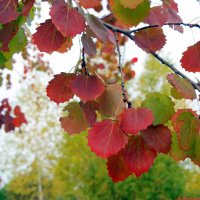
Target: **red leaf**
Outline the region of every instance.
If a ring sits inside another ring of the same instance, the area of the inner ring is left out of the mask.
[[[182,22],[182,20],[178,14],[177,15],[178,9],[177,5],[174,1],[170,0],[172,1],[163,1],[164,5],[160,6],[158,6],[151,8],[149,16],[146,18],[144,22],[149,24],[154,25],[156,24],[161,26],[168,22],[171,23]],[[170,27],[182,33],[183,32],[183,28],[181,26],[171,25],[170,26]]]
[[[131,170],[128,167],[124,160],[124,157],[122,153],[117,154],[119,155],[109,157],[107,163],[107,168],[109,176],[112,178],[113,182],[123,181],[125,179],[130,175],[132,174]]]
[[[154,117],[152,111],[148,109],[144,108],[130,108],[128,109],[127,109],[122,113],[120,117],[121,117],[121,127],[124,132],[135,135],[140,131],[147,128],[150,124],[151,125],[154,119]]]
[[[185,79],[181,77],[176,74],[168,74],[167,77],[168,82],[173,86],[175,87],[179,94],[183,97],[187,99],[192,99],[190,100],[196,99],[196,93],[191,83]]]
[[[27,121],[25,117],[24,113],[22,113],[20,107],[18,106],[17,105],[14,109],[14,113],[16,117],[13,119],[13,124],[14,122],[15,127],[20,127],[23,123],[27,124]]]
[[[72,80],[74,79],[75,75],[73,74],[62,73],[54,76],[54,77],[49,83],[46,90],[47,94],[47,95],[50,99],[52,101],[56,102],[57,104],[62,103],[67,101],[74,96],[73,92],[71,90],[70,85]]]
[[[71,49],[72,45],[73,45],[72,40],[74,38],[69,37],[68,38],[67,37],[65,41],[60,48],[56,50],[56,51],[60,53],[64,53]]]
[[[80,133],[81,132],[87,129],[89,126],[84,116],[83,110],[81,108],[79,104],[80,103],[75,102],[71,102],[65,107],[64,111],[68,110],[67,111],[69,112],[67,117],[62,117],[60,118],[61,126],[67,133],[71,135]]]
[[[33,6],[35,2],[35,0],[26,0],[24,4],[23,10],[22,11],[22,15],[27,16],[29,15],[29,13]]]
[[[144,50],[144,51],[149,52],[153,51],[154,52],[161,49],[165,45],[166,41],[165,36],[163,32],[162,28],[156,27],[158,28],[145,29],[136,33],[134,36],[134,40],[137,45]]]
[[[56,28],[54,24],[53,24],[51,20],[46,20],[45,22],[40,25],[37,29],[37,31],[33,36],[33,43],[36,44],[39,50],[44,52],[51,53],[54,51],[58,50],[66,40],[62,35]]]
[[[63,1],[65,0],[56,0],[51,9],[50,14],[52,21],[55,25],[57,29],[61,32],[64,37],[68,37],[72,36],[72,37],[83,32],[85,28],[85,22],[83,17],[76,9],[69,6]]]
[[[177,14],[178,13],[173,10],[168,9],[168,20],[166,21],[176,23],[181,23],[182,21],[181,17]],[[175,30],[180,31],[178,32],[183,33],[183,27],[174,25],[171,25],[169,26]]]
[[[83,6],[85,8],[92,8],[97,7],[101,5],[101,0],[79,0],[81,6]]]
[[[127,137],[121,129],[117,121],[113,121],[109,119],[107,119],[100,122],[94,124],[93,128],[89,130],[88,139],[88,144],[91,148],[91,150],[97,154],[99,156],[103,158],[107,158],[113,155],[115,155],[123,148],[124,148],[127,142]]]
[[[187,71],[194,72],[200,72],[200,52],[199,54],[200,50],[200,41],[196,43],[196,44],[189,47],[188,48],[183,54],[183,56],[180,62],[181,62],[183,68],[187,70]]]
[[[165,22],[181,23],[182,21],[181,17],[178,14],[178,7],[177,3],[174,2],[174,0],[167,0],[163,1],[163,11],[164,9],[163,15],[167,15],[167,21]],[[169,26],[175,30],[180,31],[178,32],[183,33],[183,27],[174,25]]]
[[[9,51],[9,49],[8,45],[10,41],[16,34],[18,30],[18,26],[17,26],[16,22],[13,22],[6,24],[2,27],[4,28],[0,30],[0,50],[4,51],[6,51],[4,52]]]
[[[8,101],[8,99],[3,99],[1,103],[2,105],[0,107],[0,112],[5,111],[3,110],[8,110],[6,111],[11,112],[12,109]]]
[[[178,12],[178,7],[177,3],[174,2],[174,0],[165,0],[163,1],[164,7],[168,7],[166,8],[171,9],[177,12]]]
[[[0,23],[5,24],[11,21],[16,19],[18,16],[17,10],[18,4],[18,0],[0,0]]]
[[[98,106],[96,102],[94,101],[89,101],[85,103],[81,102],[81,105],[80,103],[82,110],[83,108],[85,118],[87,119],[89,125],[91,126],[96,122],[97,116],[95,110],[96,110]]]
[[[79,75],[75,77],[71,84],[71,88],[74,93],[75,94],[84,102],[86,102],[90,100],[94,100],[101,95],[104,91],[104,85],[100,79],[95,76],[91,76]]]
[[[140,136],[129,139],[129,142],[124,150],[124,156],[125,162],[133,173],[138,177],[139,176],[148,171],[153,164],[156,154],[155,152],[148,149],[145,144],[141,136]]]
[[[159,126],[150,126],[142,132],[142,137],[144,140],[148,148],[154,150],[159,153],[161,152],[164,153],[168,153],[170,149],[171,145],[171,135],[170,130],[166,127],[162,125],[157,125]]]
[[[125,105],[123,101],[122,91],[120,86],[115,84],[113,84],[108,86],[107,86],[104,92],[97,100],[97,103],[98,101],[100,107],[99,108],[101,114],[108,116],[115,117],[122,112],[123,108],[125,108]]]
[[[9,132],[15,129],[15,124],[14,126],[13,119],[15,118],[12,117],[8,111],[7,111],[3,117],[3,123],[5,126],[5,132]]]
[[[161,26],[165,24],[167,21],[167,17],[168,17],[166,12],[163,8],[162,6],[157,6],[152,8],[151,8],[150,12],[147,18],[146,18],[144,22],[149,24],[153,25],[157,24]]]

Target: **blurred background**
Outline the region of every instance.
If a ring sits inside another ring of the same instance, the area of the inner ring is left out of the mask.
[[[69,71],[76,63],[79,56],[79,45],[76,45],[70,50],[68,55],[53,53],[51,56],[38,52],[37,48],[29,40],[29,44],[21,53],[15,54],[12,60],[13,71],[7,70],[1,71],[1,99],[8,98],[12,106],[20,105],[21,109],[25,115],[28,123],[8,133],[1,129],[0,134],[0,200],[163,200],[180,199],[183,197],[200,199],[200,169],[188,159],[182,162],[177,162],[173,156],[173,152],[169,155],[160,154],[149,171],[138,178],[131,176],[124,181],[114,184],[108,176],[105,161],[95,155],[90,150],[87,144],[87,133],[85,132],[71,137],[60,128],[59,119],[63,105],[58,107],[55,103],[51,102],[46,95],[46,86],[55,73],[62,71]],[[134,104],[139,104],[145,97],[148,93],[160,91],[164,94],[170,94],[170,86],[166,80],[165,76],[171,72],[169,68],[164,68],[160,63],[153,58],[146,55],[134,46],[130,53],[130,45],[128,44],[124,53],[127,66],[126,77],[127,83],[126,85]],[[29,27],[30,33],[35,31],[35,28],[39,22],[44,21],[44,16],[48,15],[48,7],[46,3],[41,8],[41,2],[37,1],[34,12],[38,15]],[[183,100],[176,102],[176,108],[199,107],[196,102],[191,102]],[[171,54],[171,50],[167,46],[167,52],[168,60],[176,64],[175,60],[178,56],[178,51],[175,56]],[[198,36],[190,31],[190,36],[194,36],[193,39],[198,40]],[[196,1],[190,1],[195,5],[200,6]],[[81,38],[76,38],[74,42],[75,43]],[[69,57],[75,55],[74,60]],[[95,63],[98,57],[91,62]],[[106,70],[104,67],[98,70]]]

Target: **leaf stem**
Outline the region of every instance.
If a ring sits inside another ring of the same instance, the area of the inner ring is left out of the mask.
[[[83,47],[82,50],[82,56],[81,65],[82,69],[86,76],[87,75],[88,76],[89,75],[88,70],[86,65],[85,56],[85,51]]]

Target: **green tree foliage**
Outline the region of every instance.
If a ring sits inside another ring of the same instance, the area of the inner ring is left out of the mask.
[[[158,60],[151,56],[149,56],[146,61],[144,65],[144,69],[143,72],[137,81],[137,82],[135,85],[136,89],[139,93],[138,97],[143,98],[148,94],[152,92],[158,92],[169,95],[170,93],[170,86],[167,81],[166,78],[167,74],[171,72],[173,72],[168,68],[163,68],[163,67]]]
[[[116,200],[129,200],[135,199],[139,200],[146,199],[146,200],[175,199],[179,197],[183,193],[185,184],[184,174],[184,170],[171,158],[169,156],[163,155],[158,156],[152,168],[145,174],[139,178],[132,176],[123,182],[121,182],[114,184],[107,175],[104,161],[98,158],[92,153],[90,152],[89,148],[85,145],[87,142],[84,135],[85,134],[73,137],[66,136],[63,140],[63,142],[60,147],[61,149],[62,155],[59,159],[58,164],[55,169],[52,191],[52,195],[53,199],[60,200],[68,199],[73,200],[79,199],[88,200],[92,199],[97,200],[107,200],[111,199]]]
[[[6,196],[5,200],[36,200],[36,199],[40,200],[49,199],[49,190],[51,186],[51,182],[49,177],[41,174],[41,166],[39,166],[37,162],[33,162],[35,163],[32,163],[31,168],[26,172],[22,174],[18,174],[6,185],[4,189],[5,191],[5,196]]]

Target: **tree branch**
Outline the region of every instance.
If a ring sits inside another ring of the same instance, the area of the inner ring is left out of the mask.
[[[117,36],[117,32],[115,31],[113,31],[115,38],[116,46],[118,54],[118,61],[119,59],[118,64],[118,70],[121,75],[121,82],[122,94],[124,103],[127,103],[129,109],[130,108],[132,107],[131,102],[129,102],[127,96],[125,86],[124,79],[124,75],[122,70],[121,55],[119,44],[118,38]]]
[[[134,39],[132,35],[132,33],[138,32],[140,31],[148,28],[159,27],[159,25],[152,25],[143,27],[138,29],[132,30],[125,30],[118,27],[114,26],[102,21],[102,22],[104,25],[106,27],[114,32],[114,33],[117,32],[127,36],[129,38],[133,41],[134,41]],[[163,64],[165,65],[174,71],[175,73],[184,78],[190,82],[194,88],[200,92],[200,86],[184,74],[171,64],[154,52],[150,52],[151,54],[152,55],[157,59]],[[195,27],[200,28],[200,25],[196,24],[180,23],[167,23],[164,25],[176,25],[178,26],[183,25],[191,28]]]
[[[161,26],[162,25],[152,25],[146,26],[136,29],[129,31],[131,33],[139,32],[139,31],[147,29],[156,27],[169,26],[173,25],[174,26],[182,26],[180,25],[192,28],[197,27],[195,28],[200,28],[200,25],[198,24],[193,24],[187,23],[179,22],[177,23],[165,23],[165,24]]]

